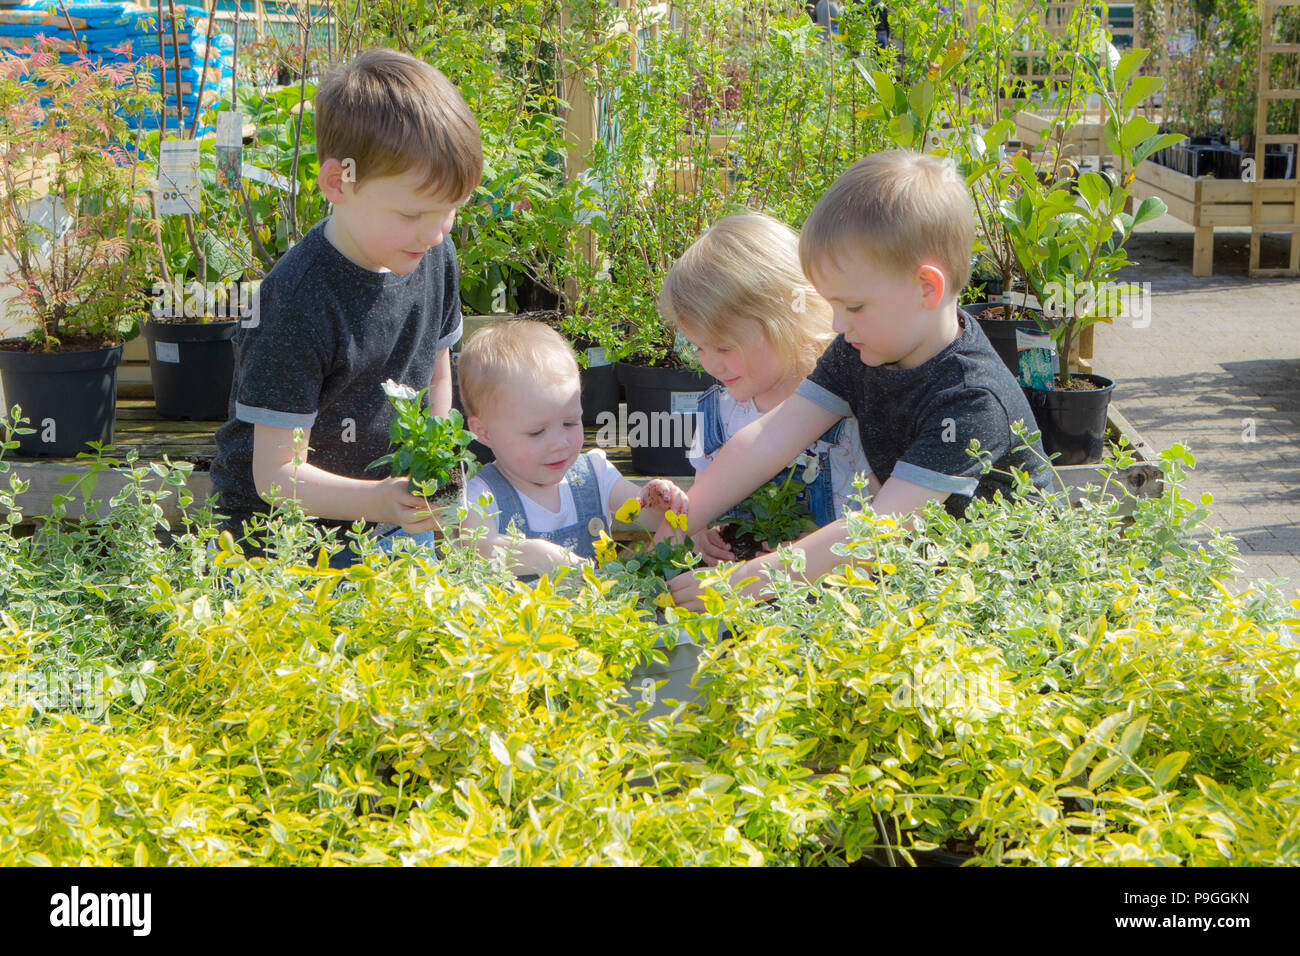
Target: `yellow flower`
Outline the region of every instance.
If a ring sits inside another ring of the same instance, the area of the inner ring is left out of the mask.
[[[688,518],[685,514],[680,515],[670,509],[666,513],[665,517],[670,527],[674,528],[684,533],[686,532],[688,524]]]
[[[615,517],[617,521],[625,523],[632,523],[637,517],[641,509],[637,500],[633,498],[629,498],[617,511]]]
[[[594,551],[597,562],[602,565],[616,558],[617,554],[617,544],[602,530],[597,541],[594,542]]]
[[[655,598],[653,603],[657,607],[668,609],[675,606],[675,602],[670,591],[664,591]]]

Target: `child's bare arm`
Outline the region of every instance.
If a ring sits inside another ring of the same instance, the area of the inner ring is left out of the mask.
[[[913,514],[931,500],[944,501],[949,493],[936,491],[893,476],[880,489],[873,502],[873,509],[877,515],[896,517],[902,529],[911,530],[914,523]],[[804,554],[805,566],[801,576],[808,581],[814,582],[846,562],[845,556],[833,552],[833,545],[849,543],[846,521],[842,518],[799,540],[793,547]],[[740,594],[755,597],[762,597],[768,583],[766,569],[781,564],[779,554],[772,552],[758,557],[742,565],[731,574],[730,581],[737,583],[748,578],[758,578],[741,589]],[[673,578],[669,587],[676,603],[688,609],[703,610],[699,583],[690,571]]]
[[[428,391],[429,414],[434,417],[446,417],[452,406],[452,382],[449,350],[443,349],[436,357]]]
[[[377,480],[352,479],[332,473],[306,462],[311,429],[304,429],[301,443],[295,447],[292,429],[254,424],[252,472],[257,493],[268,500],[271,488],[276,486],[280,497],[296,498],[307,515],[319,518],[354,521],[361,520],[397,523],[410,533],[431,530],[437,526],[436,517],[423,513],[429,510],[425,502],[407,490],[407,477],[393,477]],[[295,454],[302,459],[302,464],[294,468]]]
[[[787,466],[842,416],[826,409],[799,394],[794,394],[761,418],[736,433],[719,451],[707,469],[697,476],[689,495],[690,504],[688,534],[697,535],[728,509],[741,501]]]

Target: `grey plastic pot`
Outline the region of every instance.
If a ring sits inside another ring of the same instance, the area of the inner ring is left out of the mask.
[[[650,705],[639,717],[645,721],[670,714],[679,704],[693,702],[701,697],[701,689],[695,683],[701,649],[685,630],[679,629],[673,648],[669,649],[663,637],[655,641],[655,648],[664,652],[667,658],[666,662],[648,660],[633,670],[625,684],[627,691],[625,699],[629,706],[638,707],[644,703]]]

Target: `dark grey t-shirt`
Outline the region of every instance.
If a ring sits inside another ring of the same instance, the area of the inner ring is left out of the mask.
[[[1013,487],[1010,478],[994,471],[982,476],[980,462],[966,453],[972,438],[978,439],[981,449],[991,452],[994,468],[1007,472],[1014,466],[1032,474],[1037,488],[1047,490],[1054,484],[1040,441],[1030,450],[1012,451],[1024,442],[1011,431],[1010,422],[1022,419],[1028,433],[1036,430],[1033,414],[1020,387],[975,320],[959,309],[962,334],[923,364],[911,369],[867,366],[841,334],[825,351],[811,374],[797,388],[798,394],[839,415],[853,415],[859,423],[863,451],[881,485],[893,475],[923,487],[949,493],[944,506],[950,514],[960,517],[973,497],[991,498],[996,489],[1011,498]]]
[[[366,470],[365,466],[389,450],[389,426],[393,412],[381,384],[389,379],[417,390],[428,388],[438,354],[460,339],[461,322],[455,250],[449,238],[427,252],[414,272],[404,274],[372,272],[350,261],[326,239],[321,221],[276,263],[260,285],[255,326],[237,329],[235,373],[226,424],[216,433],[217,455],[212,467],[212,480],[219,497],[220,512],[241,523],[252,513],[270,510],[257,493],[252,476],[253,425],[311,429],[308,462],[336,475],[371,480],[387,477],[389,468]],[[348,526],[351,522],[320,522],[327,526]]]

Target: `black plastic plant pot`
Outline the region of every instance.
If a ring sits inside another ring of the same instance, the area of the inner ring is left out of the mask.
[[[962,306],[964,310],[979,321],[981,329],[1014,377],[1019,377],[1019,353],[1017,347],[1017,331],[1042,333],[1038,323],[1032,319],[1021,319],[1013,320],[984,318],[981,314],[990,309],[1005,304],[982,302]],[[1018,310],[1041,311],[1025,306],[1015,306]]]
[[[1071,378],[1080,378],[1097,385],[1096,389],[1079,391],[1041,390],[1022,387],[1041,434],[1045,453],[1051,458],[1059,452],[1059,457],[1053,459],[1054,466],[1099,463],[1103,458],[1108,409],[1114,389],[1113,380],[1094,374],[1075,374]]]
[[[206,323],[176,323],[148,321],[141,331],[149,345],[150,369],[157,412],[164,418],[215,421],[227,421],[234,370],[234,338],[239,320],[229,320]]]
[[[575,350],[586,355],[587,367],[580,367],[581,397],[584,426],[597,426],[602,412],[617,415],[620,398],[620,385],[615,364],[605,359],[606,349],[585,340],[580,339],[573,343]]]
[[[71,457],[89,449],[88,442],[113,443],[116,403],[117,368],[122,359],[123,345],[98,349],[59,353],[17,352],[0,348],[0,381],[3,385],[5,408],[19,405],[33,433],[16,437],[19,443],[18,453],[27,456]]]
[[[619,383],[615,366],[611,364],[581,369],[581,397],[583,412],[583,425],[588,426],[596,426],[603,412],[617,416],[619,401]]]
[[[630,449],[633,469],[642,476],[684,476],[692,473],[687,456],[697,424],[695,410],[698,397],[715,382],[711,377],[686,369],[669,369],[618,363],[617,373],[626,393],[626,415],[620,415],[617,423],[618,445],[626,444]]]

